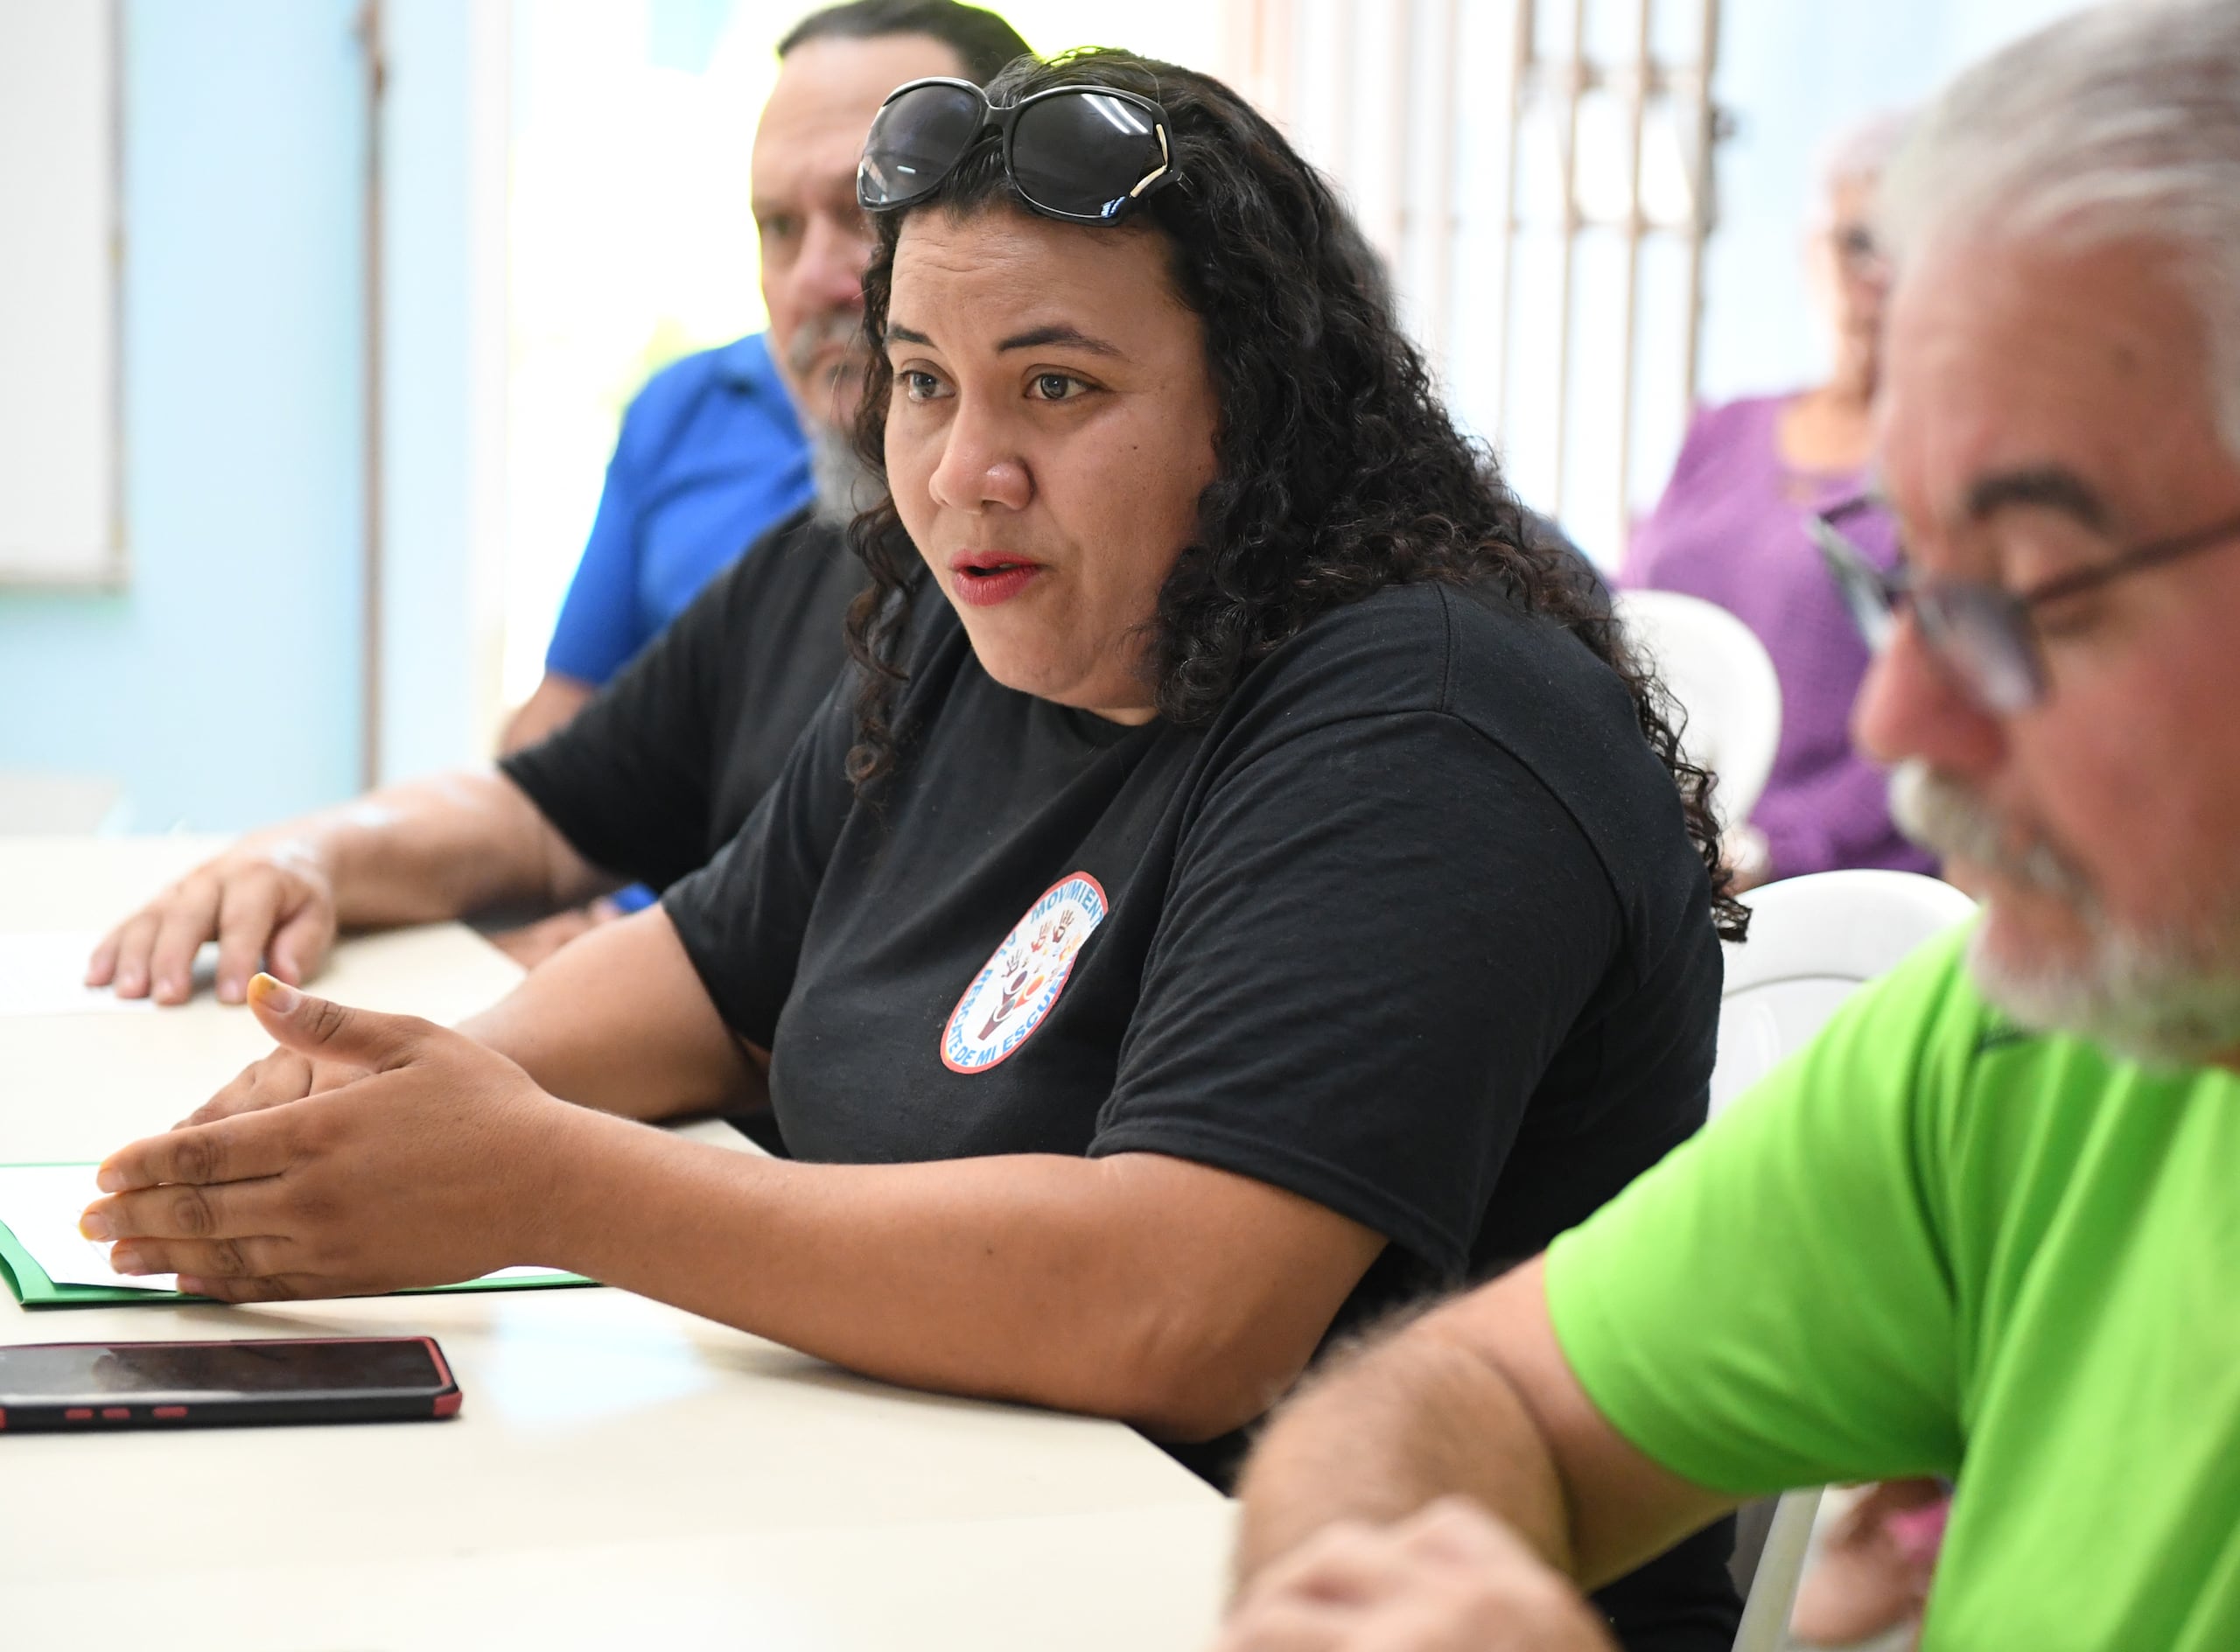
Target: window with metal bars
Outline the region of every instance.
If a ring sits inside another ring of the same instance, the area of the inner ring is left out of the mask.
[[[1242,89],[1344,186],[1368,232],[1390,262],[1407,324],[1427,352],[1460,423],[1494,444],[1514,487],[1607,567],[1621,556],[1630,516],[1653,500],[1680,443],[1695,392],[1704,243],[1713,224],[1712,148],[1720,123],[1709,91],[1718,41],[1719,0],[1231,0],[1228,61]]]

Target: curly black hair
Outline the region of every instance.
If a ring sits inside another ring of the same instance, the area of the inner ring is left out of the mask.
[[[1391,584],[1431,582],[1489,591],[1562,625],[1624,680],[1643,735],[1674,778],[1690,836],[1708,869],[1718,933],[1740,939],[1748,914],[1734,898],[1712,803],[1714,778],[1682,754],[1679,711],[1647,661],[1630,648],[1602,584],[1575,552],[1532,532],[1491,456],[1457,431],[1399,322],[1382,263],[1326,180],[1242,98],[1208,75],[1116,50],[1087,49],[1046,62],[1018,60],[987,86],[998,105],[1058,86],[1090,84],[1155,99],[1167,113],[1178,182],[1144,196],[1127,229],[1146,224],[1168,240],[1174,290],[1202,320],[1220,410],[1216,478],[1199,498],[1200,532],[1164,582],[1148,640],[1146,668],[1158,714],[1181,726],[1210,721],[1249,671],[1323,613]],[[849,539],[872,577],[848,614],[849,648],[864,672],[849,775],[866,793],[893,768],[906,733],[893,724],[908,595],[922,565],[889,496],[851,522]],[[911,214],[942,207],[956,216],[1018,203],[988,134],[928,200],[878,215],[876,248],[864,280],[870,360],[854,440],[862,461],[884,482],[886,423],[893,376],[883,347],[895,250]]]

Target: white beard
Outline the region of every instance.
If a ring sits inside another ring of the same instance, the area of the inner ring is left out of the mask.
[[[2025,1028],[2073,1034],[2151,1066],[2188,1068],[2207,1065],[2240,1048],[2240,891],[2209,892],[2197,905],[2204,914],[2199,924],[2143,934],[2123,930],[2110,920],[2084,872],[2041,837],[2012,849],[2000,822],[1966,785],[1910,760],[1894,774],[1891,790],[1894,817],[1907,835],[1934,853],[1979,865],[2056,900],[2074,915],[2088,937],[2085,956],[2072,962],[2035,965],[1993,956],[1980,927],[1969,945],[1970,972],[1986,1000]]]
[[[819,426],[810,430],[811,476],[815,494],[813,514],[816,522],[844,528],[861,512],[881,502],[886,494],[876,476],[857,454],[850,431]]]

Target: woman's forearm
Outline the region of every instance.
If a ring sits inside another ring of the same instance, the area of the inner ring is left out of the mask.
[[[498,1004],[460,1024],[458,1030],[519,1064],[545,1091],[583,1107],[649,1122],[716,1111],[752,1110],[767,1102],[761,1061],[725,1028],[662,908],[657,906],[591,930],[545,960]]]
[[[1126,1418],[1172,1438],[1210,1437],[1260,1415],[1293,1381],[1383,1242],[1375,1232],[1307,1200],[1250,1178],[1149,1152],[1100,1159],[1028,1154],[890,1166],[805,1165],[726,1152],[624,1123],[745,1105],[760,1088],[760,1071],[720,1018],[666,914],[657,907],[587,934],[535,970],[512,996],[459,1030],[516,1062],[545,1090],[579,1105],[523,1148],[539,1157],[536,1184],[554,1189],[532,1218],[533,1260],[585,1273],[895,1382]]]
[[[1191,1215],[1190,1177],[1225,1174],[1140,1153],[1099,1160],[1034,1154],[887,1166],[814,1165],[741,1155],[586,1112],[551,1144],[562,1161],[537,1258],[642,1293],[884,1380],[911,1386],[1121,1418],[1163,1438],[1208,1438],[1261,1415],[1304,1367],[1330,1317],[1376,1248],[1310,1241],[1284,1256],[1222,1255]],[[1244,1197],[1289,1200],[1292,1196],[1247,1183]]]

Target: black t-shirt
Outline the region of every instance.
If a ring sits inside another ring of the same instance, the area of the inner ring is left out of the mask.
[[[872,802],[858,802],[845,777],[854,685],[843,679],[737,840],[664,899],[684,946],[728,1026],[772,1052],[772,1099],[790,1149],[804,1160],[897,1163],[986,1154],[1163,1152],[1256,1177],[1361,1221],[1392,1241],[1334,1323],[1334,1336],[1429,1286],[1458,1284],[1540,1250],[1703,1122],[1722,975],[1704,871],[1686,837],[1675,786],[1642,738],[1624,686],[1573,637],[1489,598],[1424,585],[1387,590],[1324,617],[1250,675],[1209,726],[1123,726],[1002,688],[983,672],[953,612],[928,593],[897,720],[910,733],[900,767]],[[1725,1647],[1736,1617],[1718,1530],[1617,1585],[1602,1600],[1635,1651]],[[1240,1439],[1176,1452],[1218,1481],[1234,1466]]]
[[[900,1162],[998,1153],[1162,1152],[1278,1183],[1387,1235],[1394,1248],[1342,1315],[1340,1329],[1404,1291],[1465,1278],[1534,1251],[1613,1194],[1703,1122],[1722,973],[1704,870],[1685,835],[1675,786],[1643,740],[1620,680],[1555,625],[1448,588],[1394,587],[1325,616],[1250,675],[1208,727],[1124,726],[1000,687],[985,675],[946,603],[927,602],[899,715],[912,736],[889,786],[859,804],[844,774],[853,684],[843,679],[737,840],[664,899],[684,946],[729,1026],[773,1053],[772,1099],[794,1154],[807,1160]]]
[[[867,580],[840,532],[802,510],[766,532],[569,722],[542,742],[500,759],[500,766],[584,859],[629,881],[662,887],[702,866],[731,839],[780,773],[795,739],[823,700],[846,659],[843,625],[846,606]]]
[[[990,1152],[1159,1151],[1224,1166],[1304,1193],[1394,1239],[1333,1332],[1430,1283],[1460,1279],[1539,1249],[1703,1118],[1719,978],[1701,871],[1687,850],[1670,783],[1642,744],[1616,679],[1554,628],[1445,590],[1393,591],[1327,617],[1252,675],[1211,727],[1126,729],[1000,689],[981,672],[947,604],[929,596],[904,709],[920,726],[904,767],[876,808],[856,805],[840,767],[853,732],[840,620],[864,578],[837,532],[800,515],[769,532],[563,730],[501,765],[584,858],[621,876],[666,886],[729,849],[668,902],[687,948],[730,1023],[776,1051],[777,1102],[805,1158],[902,1160]],[[1604,1595],[1634,1650],[1724,1646],[1734,1622],[1718,1544],[1693,1543]],[[1030,905],[1022,973],[980,976]],[[1235,1438],[1185,1457],[1220,1475]],[[1034,969],[1038,931],[1068,973]]]

